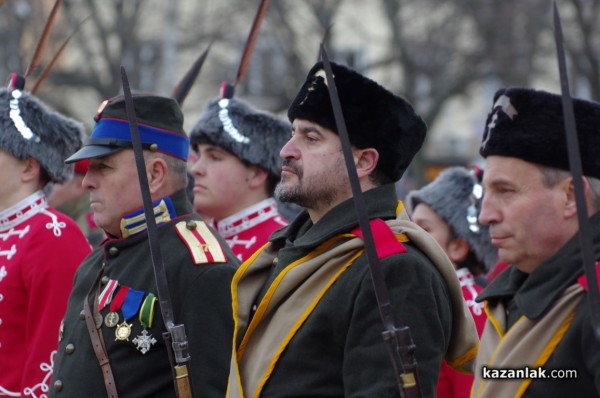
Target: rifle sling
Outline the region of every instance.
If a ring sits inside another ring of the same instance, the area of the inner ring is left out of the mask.
[[[96,357],[101,368],[107,393],[107,398],[118,398],[118,395],[116,385],[105,345],[101,329],[97,328],[94,319],[97,314],[98,288],[99,282],[104,270],[102,267],[84,300],[84,310],[85,320]],[[95,288],[93,313],[89,303],[89,296]]]

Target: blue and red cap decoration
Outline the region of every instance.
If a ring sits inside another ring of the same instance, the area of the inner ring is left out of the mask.
[[[189,139],[183,128],[183,115],[179,106],[174,99],[150,94],[134,94],[133,99],[138,127],[143,148],[159,152],[187,161],[189,153]],[[89,140],[82,148],[67,159],[65,163],[71,163],[81,160],[107,156],[120,150],[133,147],[131,134],[123,95],[102,102],[94,119],[96,123]]]

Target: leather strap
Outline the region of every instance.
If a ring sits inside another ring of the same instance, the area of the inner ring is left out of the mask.
[[[98,285],[103,272],[103,268],[101,268],[94,282],[85,298],[83,303],[85,320],[95,354],[102,371],[103,376],[108,398],[118,398],[118,395],[116,385],[105,346],[102,333],[96,326],[94,317],[97,313],[97,308],[95,304],[93,307],[93,313],[89,303],[89,297],[93,290],[95,290],[94,301],[96,304],[98,296]]]

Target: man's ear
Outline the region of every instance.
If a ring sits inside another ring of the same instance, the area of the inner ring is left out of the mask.
[[[470,246],[467,240],[462,238],[456,238],[451,240],[448,244],[447,249],[447,254],[451,261],[456,264],[464,260],[467,256],[470,250]]]
[[[379,154],[377,150],[373,148],[366,148],[364,149],[358,149],[354,151],[354,160],[356,165],[357,173],[359,178],[367,176],[373,172],[378,164]]]
[[[167,181],[167,173],[168,167],[165,160],[160,157],[156,156],[151,159],[147,161],[147,166],[146,166],[149,189],[150,193],[153,194],[157,192],[162,188],[163,188]]]
[[[569,176],[563,183],[562,188],[564,191],[566,199],[565,200],[565,207],[564,214],[566,218],[577,217],[577,210],[575,192],[573,178]],[[588,216],[595,211],[591,208],[591,204],[589,199],[591,186],[590,188],[589,180],[585,177],[582,177],[582,184],[587,206]]]
[[[42,169],[38,161],[34,157],[30,157],[23,161],[23,166],[22,171],[21,178],[23,182],[29,182],[38,179],[42,171]]]
[[[247,180],[250,188],[256,188],[264,185],[268,177],[268,172],[264,169],[255,165],[251,165],[246,168],[248,169]]]

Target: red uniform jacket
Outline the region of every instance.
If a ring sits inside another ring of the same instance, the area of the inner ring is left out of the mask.
[[[474,375],[463,374],[453,369],[443,361],[441,369],[437,389],[437,398],[469,398],[471,389],[474,379]],[[483,307],[483,303],[479,303],[475,302],[475,298],[484,289],[476,284],[473,276],[467,268],[462,268],[456,271],[462,290],[463,296],[474,319],[477,330],[479,336],[481,336],[484,326],[486,320],[486,316]]]
[[[228,243],[232,251],[242,262],[246,260],[257,250],[267,243],[272,232],[287,225],[288,221],[281,216],[277,210],[277,204],[273,198],[268,198],[220,221],[214,223],[214,227],[218,232]]]
[[[45,196],[40,191],[0,213],[0,396],[21,397],[45,397],[51,377],[53,361],[58,345],[60,323],[64,315],[76,268],[91,251],[90,245],[74,221],[53,209],[48,208]]]

